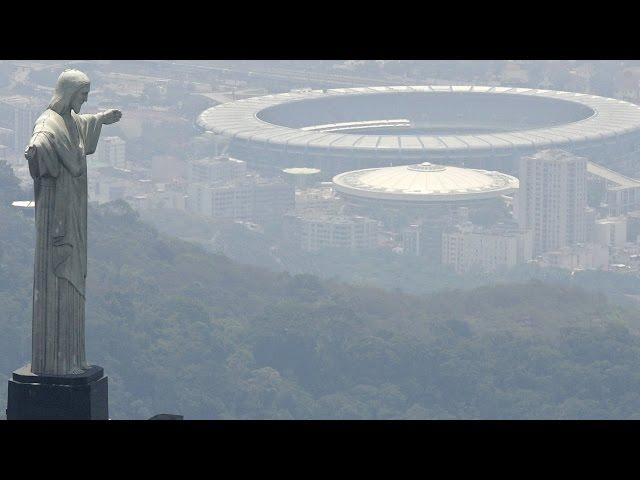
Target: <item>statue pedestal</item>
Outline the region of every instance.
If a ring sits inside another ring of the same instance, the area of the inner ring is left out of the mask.
[[[7,420],[108,420],[108,379],[104,374],[103,368],[93,365],[82,374],[72,375],[34,375],[29,364],[13,372],[13,378],[9,380],[7,408]]]

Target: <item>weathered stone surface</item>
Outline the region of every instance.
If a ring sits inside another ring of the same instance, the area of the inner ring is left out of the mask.
[[[79,115],[82,104],[87,100],[90,87],[89,77],[77,70],[66,70],[59,77],[53,97],[48,107],[37,120],[25,154],[34,183],[35,204],[36,242],[33,293],[32,351],[31,369],[34,373],[44,375],[81,374],[88,367],[85,354],[85,284],[87,269],[87,171],[86,156],[95,152],[103,124],[117,123],[122,114],[117,110],[111,110],[93,115]]]

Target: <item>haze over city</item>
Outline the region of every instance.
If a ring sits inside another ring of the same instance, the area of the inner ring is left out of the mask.
[[[146,419],[160,412],[176,412],[188,419],[638,419],[640,410],[640,303],[640,61],[505,60],[199,61],[176,60],[0,61],[0,395],[0,404],[5,405],[11,372],[31,359],[36,221],[33,166],[24,158],[38,118],[47,107],[63,70],[79,69],[92,80],[83,114],[100,114],[115,108],[123,117],[103,126],[95,152],[86,156],[88,207],[88,250],[86,304],[87,355],[109,375],[109,419]]]

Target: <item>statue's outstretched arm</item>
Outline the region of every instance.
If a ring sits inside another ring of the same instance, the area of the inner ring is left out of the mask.
[[[92,155],[96,150],[102,126],[119,121],[123,114],[118,110],[113,109],[95,114],[84,114],[75,116],[79,130],[81,131],[85,142],[85,155]]]
[[[107,125],[118,122],[122,116],[122,111],[115,109],[111,109],[106,111],[99,114],[101,123]]]

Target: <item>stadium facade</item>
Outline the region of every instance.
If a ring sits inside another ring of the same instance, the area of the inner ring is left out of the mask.
[[[560,148],[624,172],[640,157],[640,106],[614,99],[585,94],[524,88],[469,86],[397,86],[294,91],[288,93],[249,98],[212,107],[199,116],[198,123],[203,129],[230,138],[230,154],[258,168],[279,170],[290,167],[319,168],[326,179],[343,172],[368,168],[415,164],[427,162],[516,173],[518,159],[539,150]]]

